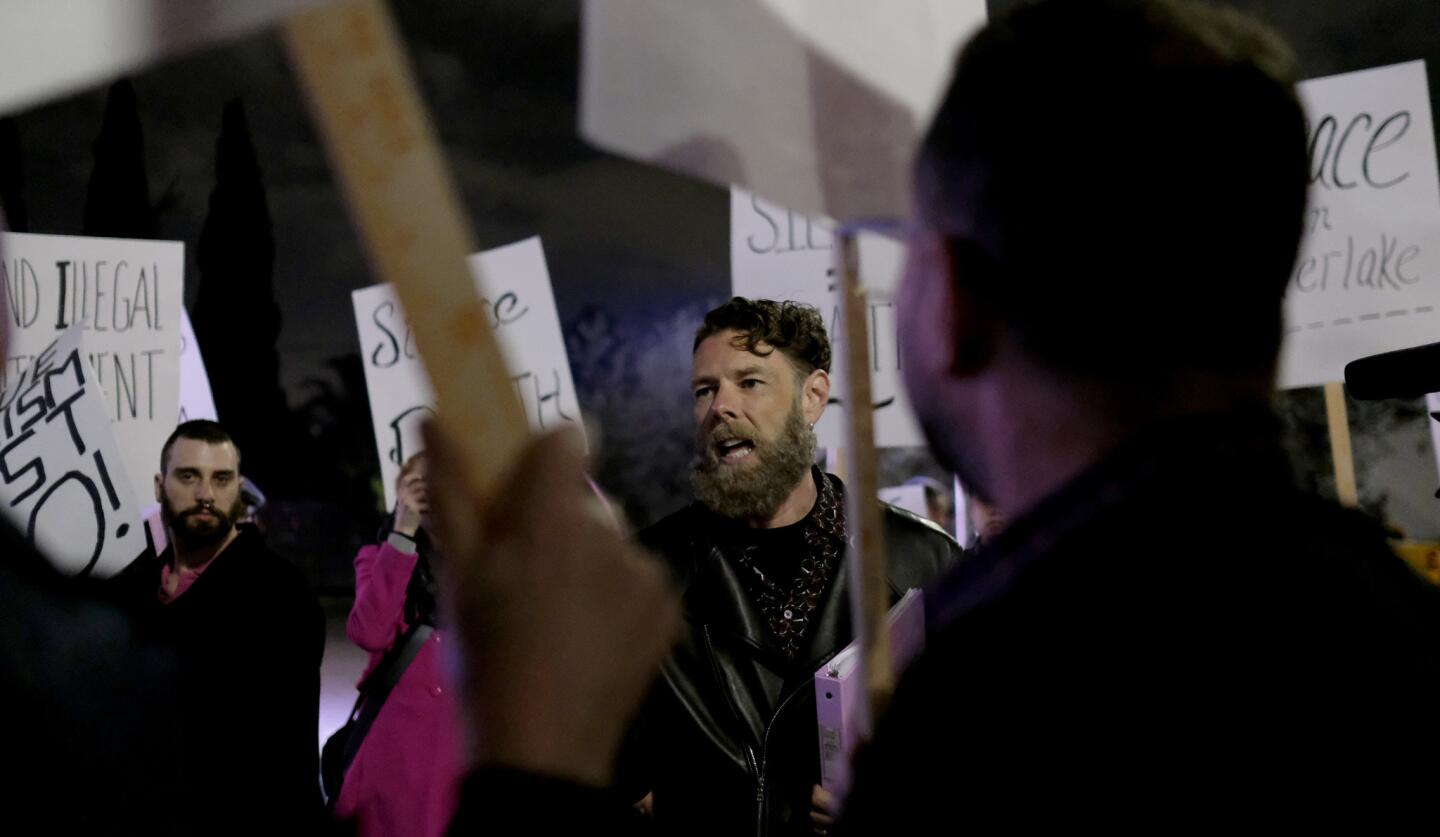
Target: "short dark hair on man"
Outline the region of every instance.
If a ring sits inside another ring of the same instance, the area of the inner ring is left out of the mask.
[[[759,355],[764,356],[777,349],[790,359],[802,377],[819,368],[829,372],[831,363],[831,347],[821,315],[813,306],[790,301],[779,302],[765,299],[749,299],[737,296],[708,313],[696,335],[692,352],[707,338],[717,333],[730,330],[740,332],[733,345]],[[757,347],[762,342],[772,347],[769,351],[760,351]]]
[[[237,463],[240,457],[239,449],[228,432],[219,423],[206,419],[194,419],[182,423],[170,434],[162,449],[160,474],[166,474],[168,467],[168,457],[173,446],[179,438],[199,441],[214,445],[229,443],[236,449]]]
[[[921,147],[915,169],[917,202],[927,223],[950,238],[957,280],[998,314],[1031,358],[1054,370],[1100,380],[1163,381],[1169,371],[1193,370],[1247,374],[1272,370],[1281,332],[1281,305],[1301,236],[1309,175],[1305,118],[1294,89],[1292,59],[1283,42],[1263,25],[1233,10],[1174,0],[1053,0],[1022,6],[995,19],[962,50],[953,80]]]

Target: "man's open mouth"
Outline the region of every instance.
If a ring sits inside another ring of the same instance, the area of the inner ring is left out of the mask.
[[[752,440],[737,438],[715,442],[715,450],[720,461],[724,463],[731,463],[739,461],[748,457],[753,453],[754,445]]]

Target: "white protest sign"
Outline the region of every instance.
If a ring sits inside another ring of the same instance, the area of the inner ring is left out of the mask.
[[[0,377],[0,391],[66,328],[77,323],[86,329],[85,345],[122,453],[132,492],[138,497],[153,497],[153,479],[164,442],[175,426],[179,407],[180,312],[183,308],[183,244],[170,242],[6,233],[0,240],[0,287],[7,307],[8,355]]]
[[[180,308],[181,344],[179,366],[179,410],[178,421],[182,423],[194,419],[218,420],[218,414],[214,403],[213,394],[205,367],[202,354],[187,312]]]
[[[82,343],[86,332],[73,326],[59,338],[40,350],[22,373],[11,378],[9,387],[0,398],[0,505],[12,524],[62,571],[74,575],[109,576],[120,570],[143,552],[147,546],[140,510],[130,486],[96,378]]]
[[[1440,185],[1425,63],[1416,61],[1302,82],[1298,89],[1308,112],[1311,162],[1311,186],[1305,238],[1285,299],[1286,335],[1281,355],[1280,386],[1312,386],[1343,379],[1344,364],[1364,356],[1440,340]]]
[[[242,3],[213,0],[6,0],[0,7],[0,114],[15,111],[124,75],[166,55],[188,50],[211,41],[238,36],[285,15],[322,4],[327,0],[248,0]]]
[[[911,512],[928,520],[930,516],[929,506],[926,500],[926,491],[924,485],[914,484],[904,484],[896,486],[884,487],[879,490],[879,499],[883,502]]]
[[[946,85],[958,45],[986,21],[985,0],[908,0],[900,4],[856,0],[587,0],[582,11],[581,135],[601,148],[726,185],[739,184],[797,211],[846,218],[902,215],[908,211],[909,164],[920,134]]]
[[[544,431],[581,418],[556,305],[540,239],[533,238],[470,256],[468,261],[511,376],[511,381],[533,428]],[[422,449],[421,426],[436,410],[435,398],[405,315],[390,285],[377,285],[353,292],[359,341],[387,505],[393,507],[395,501],[394,484],[403,462]]]
[[[739,296],[803,302],[819,309],[832,342],[831,403],[815,427],[819,445],[828,448],[846,444],[841,413],[847,402],[843,356],[840,344],[840,317],[838,279],[834,273],[833,237],[827,224],[781,208],[739,188],[731,188],[731,255],[732,291]],[[877,234],[860,236],[861,279],[869,292],[872,388],[875,401],[876,444],[881,447],[911,447],[925,444],[901,381],[896,310],[893,298],[903,261],[903,246]]]

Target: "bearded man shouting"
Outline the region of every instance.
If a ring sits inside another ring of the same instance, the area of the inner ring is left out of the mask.
[[[736,298],[708,313],[694,341],[692,385],[697,454],[691,477],[696,501],[639,533],[640,542],[666,560],[682,592],[687,625],[630,737],[620,773],[621,784],[653,814],[662,832],[687,835],[808,834],[828,826],[827,797],[818,787],[820,767],[813,674],[852,640],[844,486],[838,478],[817,468],[814,426],[829,402],[831,350],[822,319],[814,308],[796,303]],[[883,516],[889,557],[889,590],[892,600],[937,578],[962,555],[959,545],[941,529],[914,514],[886,505]]]

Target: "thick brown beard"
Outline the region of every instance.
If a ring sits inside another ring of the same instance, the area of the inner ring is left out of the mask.
[[[187,548],[202,548],[219,543],[225,539],[234,527],[236,521],[243,515],[245,508],[243,500],[238,498],[228,511],[213,506],[210,511],[218,518],[218,523],[212,530],[200,532],[192,531],[186,527],[183,519],[192,509],[188,509],[184,512],[177,512],[170,503],[168,497],[162,496],[161,503],[162,518],[175,539],[180,542]]]
[[[811,469],[816,455],[816,436],[805,420],[798,398],[776,439],[754,438],[752,457],[759,457],[757,467],[722,467],[708,436],[702,443],[691,476],[692,488],[697,499],[717,514],[736,520],[762,520],[772,515]]]

